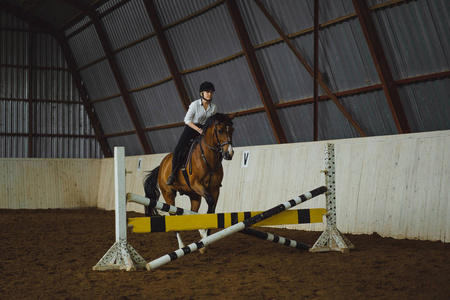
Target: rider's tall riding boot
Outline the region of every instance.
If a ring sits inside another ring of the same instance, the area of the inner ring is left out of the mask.
[[[166,185],[173,185],[176,180],[177,180],[176,175],[178,167],[178,158],[179,154],[178,153],[174,153],[172,159],[172,172],[171,176],[170,174],[166,183]]]

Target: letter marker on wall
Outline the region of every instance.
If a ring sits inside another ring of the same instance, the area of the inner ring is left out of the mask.
[[[250,151],[244,151],[243,154],[241,167],[244,168],[244,167],[248,167],[249,161]]]

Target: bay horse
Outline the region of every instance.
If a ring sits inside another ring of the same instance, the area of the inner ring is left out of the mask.
[[[214,213],[218,199],[223,175],[222,159],[231,160],[234,153],[232,146],[232,136],[234,130],[232,120],[236,115],[216,113],[216,114],[208,118],[203,128],[203,133],[194,143],[191,156],[186,165],[187,180],[183,175],[180,167],[177,172],[177,179],[174,184],[170,186],[166,185],[166,181],[172,170],[172,160],[173,152],[164,157],[160,165],[146,175],[144,179],[144,188],[146,197],[157,201],[161,193],[162,193],[166,203],[170,205],[175,205],[175,199],[177,192],[187,195],[190,199],[191,207],[191,211],[198,212],[201,202],[202,196],[206,201],[208,208],[207,213]],[[179,248],[183,248],[184,244],[182,240],[179,232],[176,232]],[[146,206],[146,215],[160,215],[153,209],[149,210]],[[199,230],[202,239],[208,235],[210,230]]]

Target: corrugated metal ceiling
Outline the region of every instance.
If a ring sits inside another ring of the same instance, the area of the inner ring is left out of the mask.
[[[229,11],[227,1],[180,1],[154,0],[156,11],[171,49],[162,49],[147,11],[145,0],[86,2],[80,4],[96,11],[88,17],[62,0],[44,0],[31,12],[49,23],[66,36],[88,98],[84,100],[75,88],[68,64],[58,41],[48,32],[34,32],[32,44],[37,50],[32,63],[36,70],[30,73],[28,49],[29,39],[28,24],[12,14],[0,10],[0,76],[0,92],[2,113],[8,121],[1,123],[2,140],[13,145],[0,150],[2,156],[22,155],[27,152],[29,110],[27,89],[30,74],[36,84],[30,97],[45,102],[38,105],[36,133],[94,136],[87,117],[82,110],[82,101],[91,101],[109,146],[126,145],[128,155],[144,154],[144,149],[136,126],[142,126],[153,153],[172,151],[179,136],[185,109],[168,63],[167,52],[172,52],[178,70],[190,101],[198,99],[198,85],[205,80],[214,82],[217,91],[213,98],[221,112],[243,112],[235,121],[235,146],[271,144],[277,140]],[[400,97],[413,132],[450,129],[449,78],[450,58],[450,1],[439,0],[396,1],[366,0],[372,8],[371,15],[389,66],[395,80]],[[319,20],[322,25],[319,41],[319,68],[324,83],[339,100],[344,109],[369,136],[394,134],[398,132],[371,53],[351,0],[320,0]],[[313,140],[313,80],[298,59],[287,46],[254,1],[237,0],[237,3],[263,73],[273,103],[289,142],[304,142]],[[263,0],[262,4],[312,68],[314,59],[313,16],[314,0]],[[351,138],[360,136],[345,116],[320,88],[322,100],[319,104],[319,139]],[[81,145],[82,137],[73,145],[70,137],[54,137],[35,143],[35,155],[44,157],[76,155],[83,157],[99,155],[99,148],[90,142]],[[94,14],[104,29],[105,37],[92,22]],[[49,14],[48,5],[53,5],[61,15]],[[21,9],[27,4],[7,0]],[[70,152],[63,149],[74,145],[78,150]],[[15,132],[27,135],[11,137]],[[136,110],[136,114],[130,111],[130,106]],[[57,129],[59,123],[66,124]]]

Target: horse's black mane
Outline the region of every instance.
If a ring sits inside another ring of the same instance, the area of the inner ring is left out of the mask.
[[[232,120],[228,117],[228,115],[220,113],[216,113],[216,114],[212,116],[207,119],[203,128],[205,130],[212,126],[215,122],[216,121],[218,121],[218,123],[233,125],[233,124]]]

